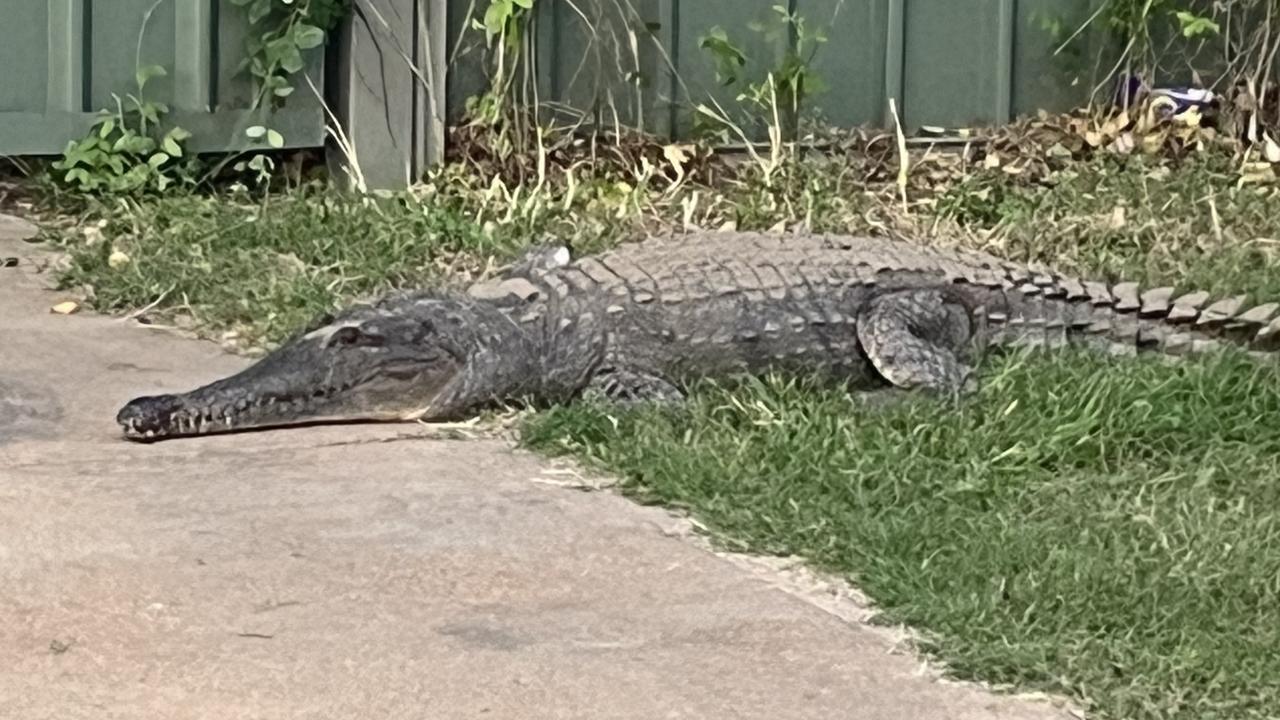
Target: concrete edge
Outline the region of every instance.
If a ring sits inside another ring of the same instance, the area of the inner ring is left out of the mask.
[[[870,632],[884,644],[887,654],[910,656],[917,664],[917,674],[942,684],[969,688],[1015,700],[1030,702],[1066,712],[1083,720],[1088,714],[1070,698],[1039,691],[1023,691],[1014,686],[997,685],[981,681],[960,679],[949,675],[946,663],[920,652],[920,641],[925,634],[901,623],[887,624],[872,622],[883,615],[872,600],[854,584],[841,576],[818,569],[801,556],[777,556],[726,550],[715,544],[715,532],[685,512],[658,505],[671,524],[657,529],[664,535],[693,545],[749,573],[762,582],[845,622]],[[527,454],[543,465],[554,478],[536,477],[529,481],[550,484],[581,492],[609,492],[631,503],[618,489],[618,479],[588,471],[575,460],[564,458],[549,458],[521,447],[514,451]]]

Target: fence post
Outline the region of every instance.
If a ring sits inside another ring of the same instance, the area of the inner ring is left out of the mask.
[[[327,150],[330,169],[345,185],[358,189],[401,189],[417,180],[429,164],[441,160],[443,149],[445,66],[444,58],[445,8],[444,0],[354,0],[351,14],[338,33],[331,100],[341,131]]]
[[[998,43],[996,51],[997,66],[994,73],[996,86],[993,124],[1002,124],[1010,122],[1013,118],[1012,102],[1015,58],[1015,28],[1016,4],[1015,0],[999,0],[998,5],[997,33]]]
[[[449,4],[448,0],[426,0],[426,13],[420,13],[417,45],[420,49],[423,62],[424,77],[419,85],[418,101],[419,115],[418,126],[424,134],[424,166],[430,166],[443,162],[446,138],[446,125],[449,110],[447,100],[448,60],[447,35]]]
[[[49,54],[47,68],[47,110],[59,112],[84,112],[84,86],[83,59],[85,38],[84,33],[84,5],[70,0],[50,0],[48,11],[49,22],[47,30]]]
[[[904,102],[905,20],[904,0],[888,0],[884,74],[885,72],[884,87],[883,126],[890,128],[895,127],[895,120],[888,101],[893,100],[898,113],[898,120],[906,126]]]

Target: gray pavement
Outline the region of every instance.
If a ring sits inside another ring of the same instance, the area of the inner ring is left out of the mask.
[[[46,289],[45,252],[18,240],[30,228],[0,215],[0,257],[20,257],[18,268],[0,267],[0,718],[15,720],[313,718],[857,718],[1040,719],[1073,717],[1048,703],[991,694],[973,686],[939,681],[908,653],[894,651],[888,634],[850,620],[847,605],[784,587],[783,576],[709,551],[661,510],[639,507],[609,492],[578,492],[544,482],[549,465],[500,441],[435,439],[428,427],[401,425],[309,428],[138,445],[121,440],[112,418],[118,406],[137,394],[186,388],[242,367],[245,361],[208,344],[92,313],[53,315],[48,309],[67,296]]]

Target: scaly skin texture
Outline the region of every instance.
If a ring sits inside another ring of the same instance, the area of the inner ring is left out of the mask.
[[[463,289],[400,293],[319,320],[256,364],[236,375],[186,393],[134,399],[117,415],[127,437],[144,440],[240,429],[338,421],[460,418],[496,402],[557,402],[589,393],[621,402],[678,399],[689,380],[775,371],[822,375],[867,387],[917,388],[954,394],[972,386],[972,369],[987,348],[1078,343],[1116,354],[1150,350],[1177,356],[1231,344],[1258,353],[1277,350],[1280,327],[1276,303],[1247,308],[1240,297],[1211,302],[1207,294],[1079,280],[978,253],[933,249],[881,238],[710,232],[659,238],[573,261],[556,248],[537,248],[496,279]]]

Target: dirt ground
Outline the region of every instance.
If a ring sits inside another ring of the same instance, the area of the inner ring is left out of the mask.
[[[215,346],[112,317],[49,312],[64,296],[46,289],[48,254],[21,240],[32,228],[0,215],[0,258],[19,258],[17,267],[0,267],[0,719],[237,718],[862,718],[1034,719],[1074,717],[1046,702],[990,694],[972,686],[939,681],[909,654],[894,649],[887,632],[860,624],[835,600],[788,589],[781,574],[708,551],[664,511],[640,507],[610,493],[567,490],[540,460],[495,440],[440,440],[426,427],[407,425],[308,428],[140,445],[122,440],[112,417],[134,395],[186,389],[244,366]]]

